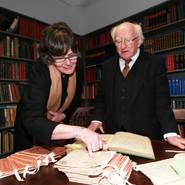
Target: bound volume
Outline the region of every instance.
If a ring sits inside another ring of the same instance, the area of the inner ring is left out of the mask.
[[[135,134],[127,132],[118,132],[113,135],[114,134],[102,134],[102,135],[106,140],[107,138],[107,142],[104,147],[106,149],[123,153],[125,154],[137,156],[147,158],[156,160],[155,159],[155,158],[151,141],[148,137]]]

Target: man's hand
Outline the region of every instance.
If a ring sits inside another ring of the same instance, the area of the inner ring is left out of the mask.
[[[52,115],[53,115],[53,119],[52,117],[51,121],[59,122],[63,121],[66,117],[67,116],[63,113],[61,113],[50,111],[47,112]]]
[[[169,136],[171,137],[167,137],[167,141],[172,145],[179,147],[181,149],[185,149],[185,138],[183,138],[176,136]]]
[[[91,123],[88,128],[89,129],[93,131],[97,131],[95,130],[100,129],[101,132],[104,133],[104,131],[101,123],[97,122],[91,122]]]

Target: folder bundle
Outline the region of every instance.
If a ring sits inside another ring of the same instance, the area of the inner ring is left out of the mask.
[[[24,181],[25,178],[26,180],[26,174],[36,174],[39,170],[41,166],[45,166],[49,164],[51,162],[56,162],[55,158],[56,159],[62,156],[66,152],[66,148],[64,147],[55,147],[50,148],[44,145],[41,146],[35,147],[18,152],[9,156],[5,158],[0,159],[0,178],[3,178],[11,175],[15,175],[18,181]],[[24,178],[21,178],[20,174],[24,174],[23,175]]]
[[[132,171],[132,168],[134,164],[129,158],[128,156],[125,156],[119,153],[111,151],[102,151],[96,152],[93,154],[93,158],[89,158],[87,151],[82,149],[75,149],[66,156],[55,163],[54,167],[61,171],[65,173],[69,180],[69,181],[74,182],[88,184],[103,184],[121,185],[130,184],[128,180]]]

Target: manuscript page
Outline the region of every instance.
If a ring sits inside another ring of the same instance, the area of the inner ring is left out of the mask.
[[[155,158],[151,142],[149,138],[144,136],[139,135],[130,133],[128,132],[117,132],[114,136],[113,138],[108,145],[108,149],[110,150],[114,150],[120,152],[132,155],[149,158],[151,159],[155,159]]]

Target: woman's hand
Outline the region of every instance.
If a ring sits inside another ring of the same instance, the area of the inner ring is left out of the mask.
[[[63,121],[66,117],[67,116],[63,113],[61,113],[50,111],[47,112],[53,116],[54,117],[50,120],[52,121],[59,122]]]
[[[79,138],[85,143],[86,143],[88,150],[89,156],[92,157],[93,157],[93,152],[98,151],[103,148],[103,142],[104,142],[108,141],[105,139],[99,134],[86,128],[79,128],[83,130],[79,130],[80,133]]]

